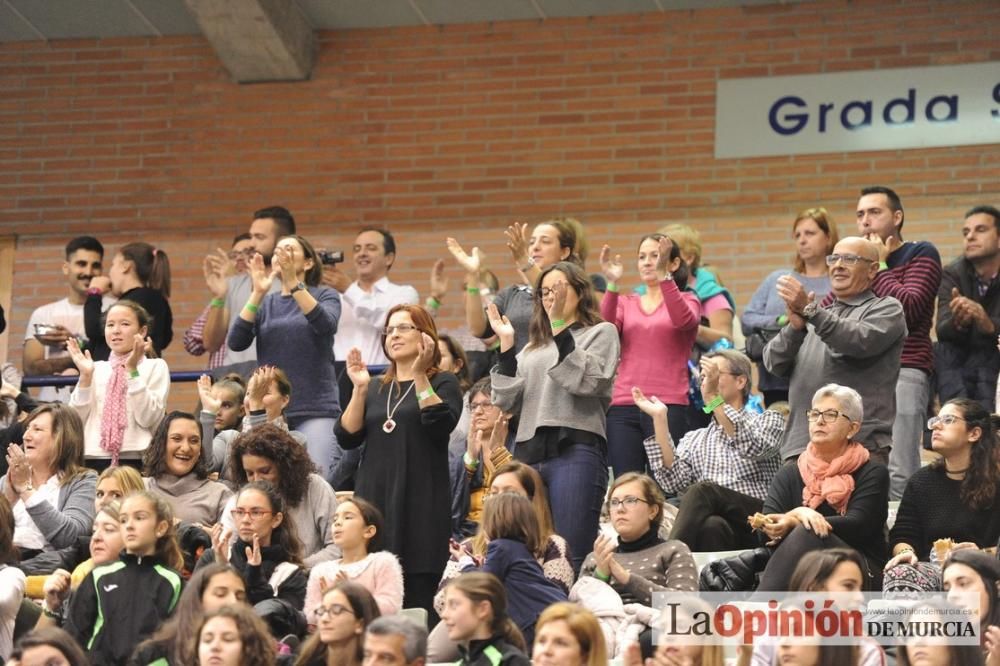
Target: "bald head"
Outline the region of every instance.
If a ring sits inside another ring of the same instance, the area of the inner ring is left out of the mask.
[[[857,237],[848,237],[839,241],[835,247],[832,255],[841,258],[829,267],[831,290],[838,299],[850,298],[868,290],[879,269],[879,257],[878,250],[874,244],[863,238]],[[854,258],[858,258],[854,265],[848,265]]]

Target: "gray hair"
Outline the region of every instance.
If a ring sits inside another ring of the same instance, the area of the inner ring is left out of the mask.
[[[426,657],[428,632],[426,628],[405,616],[397,614],[378,617],[367,626],[366,633],[381,636],[400,635],[404,637],[404,657],[407,663],[411,663],[417,659]]]
[[[717,357],[723,358],[729,366],[730,370],[734,375],[745,377],[746,382],[742,392],[744,402],[748,401],[752,387],[752,362],[745,354],[733,349],[723,349],[705,354],[705,358],[709,359]]]
[[[864,414],[861,395],[857,391],[852,388],[840,385],[834,383],[830,383],[817,390],[813,397],[812,402],[813,407],[820,400],[827,397],[831,397],[837,400],[841,412],[853,422],[862,422]]]

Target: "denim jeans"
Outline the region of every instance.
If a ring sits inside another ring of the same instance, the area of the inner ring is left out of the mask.
[[[649,467],[643,441],[654,434],[652,418],[644,413],[636,405],[615,405],[610,407],[606,419],[607,427],[608,461],[616,478],[622,474],[632,471],[645,473]],[[668,428],[676,446],[687,430],[687,405],[669,404],[668,409]]]
[[[930,378],[928,374],[916,368],[901,368],[896,387],[896,413],[892,436],[892,447],[889,457],[890,487],[890,500],[899,500],[911,475],[920,468],[923,433],[926,427],[927,409],[930,396]]]
[[[564,449],[559,456],[533,465],[545,482],[556,532],[568,542],[573,568],[578,572],[585,558],[593,549],[593,545],[598,533],[600,514],[608,484],[606,456],[600,447],[582,444],[573,444]]]
[[[331,472],[337,465],[344,452],[338,444],[334,432],[335,418],[310,418],[306,419],[289,419],[288,424],[290,429],[302,433],[306,438],[306,445],[310,457],[318,469],[318,473],[325,479],[329,481]]]

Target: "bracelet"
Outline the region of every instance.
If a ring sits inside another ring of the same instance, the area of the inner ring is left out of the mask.
[[[709,414],[713,412],[716,408],[724,404],[725,401],[721,395],[717,395],[716,397],[704,405],[703,410],[704,414]]]
[[[417,394],[418,401],[422,401],[427,399],[436,395],[433,387],[429,387],[423,391],[422,391]]]
[[[501,345],[500,341],[496,340],[494,343],[489,346],[489,351],[494,351],[499,349]]]
[[[606,292],[618,293],[619,291],[618,285],[614,282],[609,281],[606,285]]]
[[[479,467],[480,461],[478,460],[472,459],[469,454],[467,450],[463,455],[463,461],[466,467],[468,467],[474,470]]]
[[[889,269],[887,262],[883,261],[879,261],[879,269],[880,271]]]
[[[441,307],[441,303],[438,299],[433,296],[429,296],[425,302],[426,307],[430,309],[437,309]]]
[[[467,287],[466,289],[467,293],[472,294],[478,294],[480,293],[480,289],[476,287]]]
[[[785,314],[780,314],[776,319],[776,323],[780,326],[785,326],[788,322],[788,316]]]
[[[533,259],[529,258],[527,264],[520,268],[521,272],[525,272],[529,270],[533,267],[535,266],[535,261],[534,263]]]
[[[210,307],[217,308],[223,308],[225,305],[225,300],[221,298],[213,298],[210,303]]]
[[[244,309],[252,313],[256,314],[259,310],[258,306],[255,305],[249,302],[248,302],[244,305]]]
[[[551,325],[552,329],[560,328],[564,326],[565,326],[566,323],[564,319],[557,319],[551,321]]]
[[[599,571],[595,569],[593,573],[594,577],[606,583],[609,583],[611,578],[610,574],[604,574],[602,575]]]
[[[897,556],[907,552],[914,553],[915,553],[915,549],[913,547],[907,546],[906,546],[893,556]]]
[[[138,378],[141,374],[137,370],[133,370],[129,372],[129,377],[132,379]]]

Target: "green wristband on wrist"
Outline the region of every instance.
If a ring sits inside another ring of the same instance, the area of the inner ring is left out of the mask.
[[[433,296],[431,296],[426,299],[425,304],[428,308],[435,309],[440,309],[441,303],[438,299]]]
[[[244,309],[252,313],[256,314],[259,310],[258,306],[255,305],[249,302],[248,302],[244,305]]]
[[[557,319],[551,321],[551,325],[552,329],[560,328],[564,326],[565,326],[566,323],[564,319]]]
[[[716,397],[703,406],[703,411],[705,414],[709,414],[713,412],[716,408],[724,404],[725,401],[721,395],[717,395]]]
[[[479,294],[480,292],[479,288],[473,287],[467,287],[466,289],[467,293],[472,294]]]
[[[129,377],[133,379],[137,378],[141,375],[140,374],[137,370],[133,370],[129,372]]]
[[[596,568],[593,573],[594,577],[606,583],[610,582],[611,576],[608,574],[601,574]]]
[[[221,298],[213,298],[210,303],[210,306],[214,308],[223,308],[225,305],[225,300]]]
[[[879,261],[879,269],[880,271],[889,269],[887,262],[883,261]]]
[[[474,469],[478,468],[479,464],[480,464],[479,460],[472,459],[469,454],[467,450],[463,455],[463,463],[468,467]]]
[[[429,387],[423,391],[422,391],[417,394],[418,401],[422,401],[427,399],[436,395],[433,387]]]
[[[620,292],[619,291],[618,285],[614,282],[609,281],[606,285],[606,291],[616,293]]]
[[[788,316],[785,314],[781,314],[783,315],[779,315],[776,319],[776,323],[780,326],[785,326],[788,322]]]

